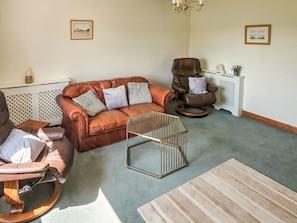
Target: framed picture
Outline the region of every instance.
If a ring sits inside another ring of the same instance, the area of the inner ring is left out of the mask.
[[[93,20],[70,20],[70,30],[71,40],[88,40],[93,39]]]
[[[245,28],[245,44],[263,44],[270,45],[271,43],[271,24],[267,24],[263,25],[246,25]]]

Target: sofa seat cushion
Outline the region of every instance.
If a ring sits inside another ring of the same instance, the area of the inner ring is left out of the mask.
[[[138,104],[132,105],[118,109],[121,111],[126,114],[126,115],[131,116],[144,113],[155,111],[156,112],[165,112],[165,109],[159,105],[158,105],[154,103],[145,103],[141,104]]]
[[[118,110],[110,110],[108,111],[104,111],[100,113],[94,117],[90,117],[89,120],[89,134],[91,135],[95,135],[99,133],[106,132],[113,130],[119,129],[120,128],[124,128],[126,125],[128,116],[124,113]]]

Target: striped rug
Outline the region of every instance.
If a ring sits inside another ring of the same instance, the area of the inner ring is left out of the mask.
[[[245,165],[234,159],[230,159],[224,163],[214,168],[198,177],[175,189],[138,208],[139,213],[147,223],[171,222],[173,223],[200,222],[204,223],[211,222],[263,222],[267,223],[280,222],[297,222],[297,193]]]

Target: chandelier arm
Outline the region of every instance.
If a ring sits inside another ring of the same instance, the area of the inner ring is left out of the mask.
[[[199,11],[202,9],[202,5],[198,8],[194,6],[190,6],[190,9],[193,9],[198,12]]]
[[[204,4],[203,4],[205,0],[198,0],[198,6],[189,5],[187,4],[187,0],[172,0],[173,9],[176,11],[185,13],[187,10],[192,9],[198,12],[199,11],[201,10]]]

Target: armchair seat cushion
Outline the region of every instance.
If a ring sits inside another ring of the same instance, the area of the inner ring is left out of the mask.
[[[202,107],[206,105],[213,104],[216,102],[216,98],[214,94],[210,93],[206,93],[208,94],[193,95],[195,94],[185,94],[184,97],[185,104],[192,107],[198,107],[196,108]]]

